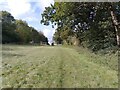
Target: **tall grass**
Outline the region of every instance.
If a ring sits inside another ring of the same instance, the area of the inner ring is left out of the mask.
[[[87,59],[88,61],[96,63],[100,65],[105,66],[113,70],[119,71],[118,70],[118,51],[117,51],[114,53],[108,52],[110,53],[104,53],[104,51],[96,53],[93,52],[86,48],[80,47],[75,46],[77,47],[74,46],[70,46],[70,47],[75,49],[78,53],[84,55]]]

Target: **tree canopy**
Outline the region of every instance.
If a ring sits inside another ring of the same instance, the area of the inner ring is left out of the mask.
[[[120,20],[120,2],[80,2],[55,2],[55,4],[45,8],[44,13],[43,11],[41,23],[42,23],[45,25],[50,25],[48,24],[57,25],[57,27],[56,31],[54,35],[54,38],[56,41],[60,39],[59,38],[65,41],[69,44],[71,42],[73,45],[72,38],[75,37],[78,41],[79,39],[79,45],[89,48],[94,51],[97,51],[103,49],[109,48],[120,45],[120,28],[119,24]]]
[[[5,11],[1,11],[0,13],[2,16],[2,43],[19,43],[23,44],[32,42],[37,43],[46,42],[48,45],[48,41],[47,36],[46,38],[42,32],[38,32],[35,28],[28,26],[27,22],[22,20],[18,20],[13,17],[9,12]]]

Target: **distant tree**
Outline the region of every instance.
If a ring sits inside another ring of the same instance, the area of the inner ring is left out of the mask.
[[[5,11],[0,11],[0,13],[2,16],[2,43],[7,43],[14,42],[18,42],[19,40],[19,38],[15,30],[16,30],[15,19],[14,18],[9,12]]]
[[[16,20],[16,28],[17,26],[16,31],[17,32],[20,38],[22,44],[23,43],[29,43],[32,39],[32,31],[30,30],[32,30],[25,21],[20,20]]]
[[[31,32],[32,36],[32,41],[35,43],[40,43],[41,39],[40,41],[40,38],[41,37],[38,31],[32,27],[30,27]]]
[[[22,44],[33,42],[31,43],[35,43],[46,42],[48,45],[48,41],[47,36],[46,38],[42,32],[38,32],[35,28],[28,26],[27,22],[22,20],[18,20],[14,19],[14,18],[9,12],[5,11],[0,11],[0,15],[2,15],[1,20],[2,18],[2,43],[24,43]]]
[[[45,40],[44,43],[45,41],[47,45],[49,45],[48,40],[47,36],[46,38],[45,36]]]
[[[51,43],[51,46],[54,46],[54,43]]]

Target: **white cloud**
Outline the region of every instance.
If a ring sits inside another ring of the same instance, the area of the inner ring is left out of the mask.
[[[10,12],[15,18],[18,18],[22,16],[23,15],[30,14],[31,13],[35,13],[36,8],[37,9],[41,10],[41,12],[46,9],[44,8],[50,6],[50,4],[54,4],[54,0],[37,0],[39,1],[33,0],[19,0],[21,1],[15,0],[0,0],[0,10],[6,10]],[[34,7],[29,3],[31,2],[35,2],[34,5]]]
[[[54,4],[54,0],[40,0],[40,2],[37,2],[37,6],[41,8],[42,12],[43,11],[46,9],[44,8],[50,6],[50,4]]]
[[[0,11],[5,10],[10,11],[9,7],[8,6],[7,2],[3,1],[5,0],[0,0]]]
[[[2,8],[0,10],[6,10],[10,12],[15,18],[18,18],[19,16],[24,14],[30,11],[31,10],[31,6],[29,2],[25,2],[28,0],[19,0],[21,1],[15,0],[5,0],[7,1],[3,0],[1,2],[0,0],[0,5]]]
[[[30,11],[31,7],[30,3],[29,2],[25,2],[25,0],[17,1],[19,0],[8,0],[7,4],[8,2],[8,5],[9,9],[10,7],[10,12],[14,15],[12,16],[19,17],[21,15],[26,13]]]
[[[31,8],[34,9],[35,9],[35,6],[42,10],[42,11],[46,9],[44,8],[50,6],[50,4],[54,4],[54,0],[21,0],[25,3],[35,2],[37,4],[33,7]]]
[[[37,21],[38,22],[40,20],[35,17],[30,16],[32,17],[27,17],[22,20],[25,20],[29,22],[34,22],[32,21],[36,22]]]

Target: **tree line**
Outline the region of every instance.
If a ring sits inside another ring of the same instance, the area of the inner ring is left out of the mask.
[[[41,43],[43,42],[48,44],[48,41],[47,36],[46,38],[42,32],[38,32],[35,28],[28,26],[27,22],[22,20],[18,20],[14,18],[11,14],[12,13],[10,13],[6,11],[0,11],[0,15],[2,15],[1,19],[2,21],[2,43],[15,43],[22,44],[37,43]]]
[[[92,50],[93,51],[97,51],[106,49],[110,49],[110,50],[120,46],[120,2],[55,2],[54,5],[52,5],[48,7],[47,6],[42,14],[42,18],[41,23],[45,24],[43,25],[48,25],[52,24],[53,29],[56,24],[58,26],[54,35],[54,40],[59,43],[67,44],[71,45],[75,44],[81,46],[86,47]]]

